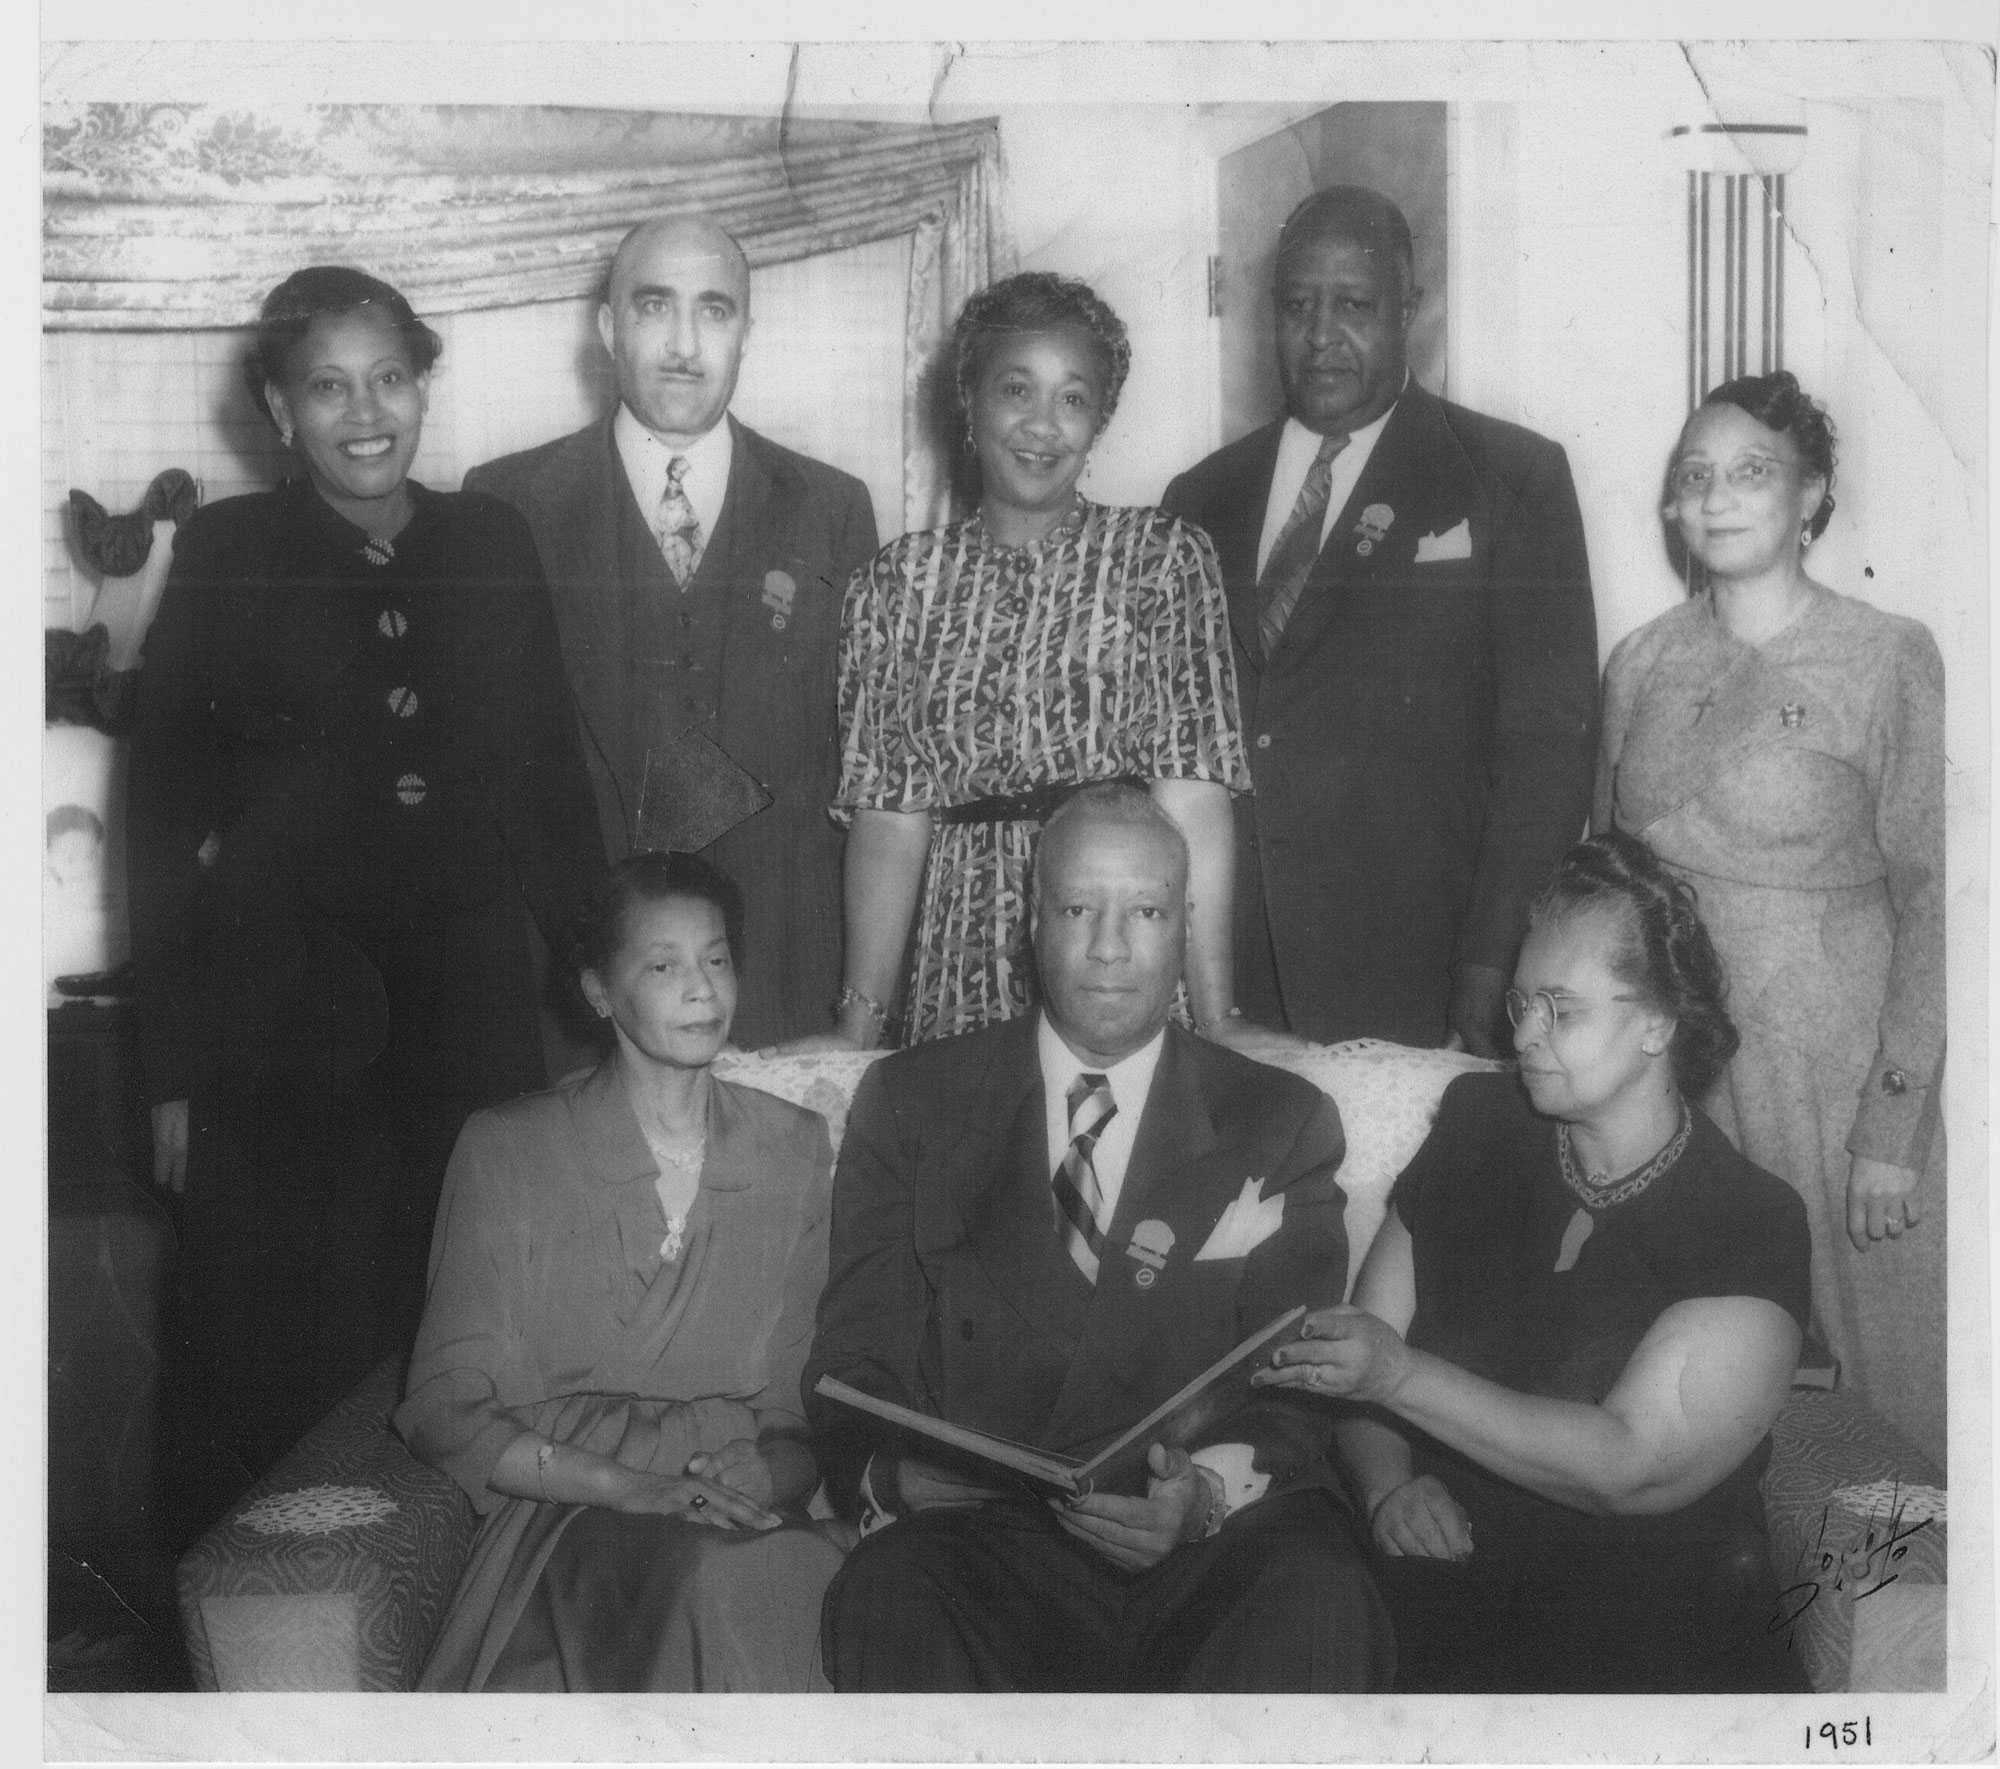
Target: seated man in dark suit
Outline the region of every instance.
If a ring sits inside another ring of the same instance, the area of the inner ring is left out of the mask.
[[[1187,939],[1187,847],[1142,790],[1098,785],[1074,795],[1047,823],[1037,860],[1031,915],[1044,1003],[1037,1015],[892,1055],[858,1089],[836,1174],[830,1274],[804,1385],[836,1502],[867,1504],[869,1528],[829,1592],[822,1630],[826,1672],[839,1690],[1309,1691],[1383,1688],[1391,1640],[1329,1458],[1330,1417],[1310,1399],[1260,1397],[1214,1425],[1190,1453],[1152,1445],[1144,1495],[1100,1493],[1060,1506],[897,1451],[866,1417],[813,1395],[820,1374],[986,1433],[1088,1456],[1289,1306],[1339,1301],[1347,1268],[1338,1112],[1315,1087],[1168,1024]]]

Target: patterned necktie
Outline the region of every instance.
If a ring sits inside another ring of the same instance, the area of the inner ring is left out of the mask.
[[[683,480],[689,464],[685,455],[675,455],[669,462],[666,484],[659,508],[656,532],[664,559],[677,584],[685,591],[699,566],[704,543],[699,519],[683,487]]]
[[[1069,1254],[1085,1277],[1094,1284],[1106,1240],[1096,1221],[1104,1199],[1093,1164],[1093,1148],[1117,1109],[1106,1075],[1083,1072],[1072,1083],[1067,1094],[1071,1141],[1051,1185],[1059,1212],[1059,1227]]]
[[[1303,590],[1320,549],[1323,522],[1329,499],[1333,462],[1349,443],[1347,435],[1324,436],[1293,508],[1275,542],[1259,582],[1260,601],[1259,632],[1265,658],[1271,657]]]

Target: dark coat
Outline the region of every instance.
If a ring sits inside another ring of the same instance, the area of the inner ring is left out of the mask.
[[[178,533],[170,578],[146,642],[133,729],[129,816],[132,922],[148,1097],[186,1099],[220,1064],[326,1079],[359,1069],[388,1049],[407,1087],[492,1099],[544,1079],[525,912],[560,939],[602,872],[601,848],[534,546],[518,515],[492,499],[412,488],[417,508],[384,569],[360,559],[361,534],[302,482],[202,508]]]
[[[1243,1006],[1316,1040],[1377,1036],[1425,1046],[1444,1041],[1454,969],[1467,964],[1511,970],[1532,898],[1585,827],[1596,729],[1598,653],[1583,530],[1564,450],[1531,432],[1443,401],[1412,384],[1399,400],[1329,537],[1272,659],[1260,656],[1256,559],[1282,425],[1273,423],[1227,446],[1172,482],[1163,506],[1205,527],[1215,542],[1229,599],[1255,796],[1238,801],[1237,941]],[[1371,540],[1361,522],[1376,505],[1392,513],[1386,534]]]
[[[528,519],[549,580],[565,661],[584,727],[586,757],[611,858],[641,844],[641,810],[650,762],[656,774],[690,729],[713,742],[773,800],[702,850],[744,887],[747,960],[734,1036],[747,1046],[826,1028],[839,982],[841,840],[827,813],[839,775],[835,693],[840,610],[846,579],[876,551],[876,529],[867,489],[854,477],[781,447],[732,419],[734,451],[724,507],[692,584],[683,593],[668,573],[630,489],[608,419],[548,444],[474,468],[465,485],[506,499]]]
[[[812,1395],[820,1375],[1006,1438],[1088,1456],[1289,1306],[1338,1303],[1346,1285],[1345,1197],[1335,1178],[1345,1147],[1336,1107],[1309,1083],[1169,1027],[1121,1190],[1100,1275],[1093,1287],[1073,1265],[1054,1223],[1036,1016],[897,1053],[871,1068],[858,1089],[836,1167],[828,1283],[804,1385],[835,1500],[849,1506],[876,1437],[865,1418]],[[1333,1484],[1326,1453],[1327,1415],[1290,1397],[1271,1396],[1212,1426],[1204,1441],[1253,1443],[1276,1488]],[[1279,1227],[1245,1256],[1196,1260],[1217,1223],[1252,1178],[1285,1203]],[[1147,1267],[1129,1251],[1137,1225],[1148,1220],[1172,1230],[1171,1249],[1154,1282],[1138,1282]]]

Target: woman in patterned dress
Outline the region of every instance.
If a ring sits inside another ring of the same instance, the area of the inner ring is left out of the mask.
[[[276,489],[213,503],[183,525],[137,687],[128,820],[141,1060],[154,1127],[156,1179],[174,1196],[180,1242],[169,1358],[171,1464],[182,1531],[198,1530],[376,1362],[407,1347],[418,1318],[432,1213],[453,1139],[471,1110],[546,1082],[529,918],[553,941],[577,915],[602,867],[602,850],[543,577],[526,523],[496,499],[431,491],[410,479],[439,341],[394,288],[347,266],[311,266],[284,280],[263,303],[248,377],[300,470]]]
[[[965,1032],[1025,1012],[1032,997],[1025,939],[1032,838],[1065,789],[1115,777],[1145,782],[1187,835],[1192,857],[1188,1002],[1197,1027],[1232,1044],[1260,1037],[1235,1010],[1229,937],[1233,840],[1229,793],[1249,789],[1221,579],[1208,537],[1156,508],[1099,506],[1076,491],[1089,451],[1113,412],[1130,362],[1125,326],[1085,283],[1032,271],[1002,281],[968,300],[954,330],[955,378],[981,480],[980,508],[969,519],[891,542],[848,587],[839,691],[844,760],[835,816],[852,824],[847,850],[845,983],[837,1009],[839,1043],[872,1049],[888,1028],[914,920],[917,932],[902,995],[905,1044]]]
[[[1835,440],[1826,413],[1782,371],[1718,386],[1685,425],[1669,474],[1666,519],[1707,575],[1707,590],[1623,640],[1608,664],[1596,822],[1638,834],[1698,889],[1703,915],[1726,962],[1742,1047],[1708,1101],[1711,1112],[1755,1163],[1788,1179],[1804,1198],[1813,1233],[1814,1324],[1851,1382],[1922,1448],[1942,1460],[1945,1412],[1943,1150],[1937,1095],[1945,1041],[1943,665],[1928,629],[1831,591],[1806,572],[1806,552],[1830,519]]]

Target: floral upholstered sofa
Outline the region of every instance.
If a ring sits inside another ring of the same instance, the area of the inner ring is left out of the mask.
[[[451,1480],[411,1457],[387,1423],[399,1395],[400,1369],[386,1363],[333,1410],[181,1560],[177,1598],[198,1687],[217,1690],[406,1690],[414,1687],[470,1549],[476,1517]],[[1774,1459],[1765,1481],[1772,1558],[1784,1598],[1773,1626],[1789,1628],[1816,1689],[1940,1690],[1944,1686],[1945,1520],[1941,1474],[1854,1398],[1841,1392],[1795,1390],[1776,1426]],[[1287,1063],[1338,1104],[1349,1146],[1341,1173],[1354,1268],[1381,1222],[1391,1182],[1424,1137],[1448,1080],[1483,1063],[1449,1053],[1364,1042],[1310,1050]],[[823,1112],[839,1142],[853,1089],[872,1055],[765,1058],[730,1054],[718,1071]]]

